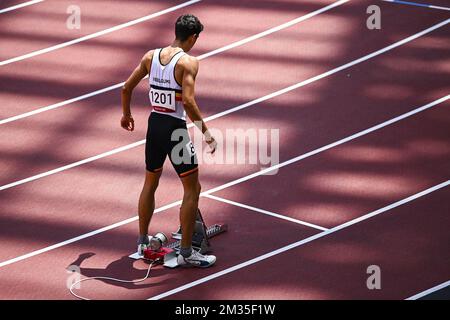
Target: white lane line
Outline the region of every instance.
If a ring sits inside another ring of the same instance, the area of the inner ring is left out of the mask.
[[[293,163],[304,159],[325,151],[360,137],[368,134],[385,127],[411,116],[435,106],[449,99],[450,95],[447,95],[428,104],[408,112],[389,120],[364,130],[342,139],[296,157],[278,164],[256,172],[252,174],[227,183],[204,192],[201,194],[210,194],[224,189],[251,179],[257,176],[263,175]]]
[[[119,227],[138,220],[138,216],[137,216],[118,222],[79,236],[70,239],[29,253],[0,263],[0,268],[32,257],[55,249],[62,247],[81,240],[91,237],[96,235]],[[174,202],[158,208],[154,212],[155,214],[176,206],[181,205],[181,200]]]
[[[442,10],[446,11],[450,11],[450,8],[448,7],[438,6],[421,3],[407,1],[393,0],[382,0],[382,1],[400,4],[415,6],[428,8]]]
[[[329,76],[357,64],[370,59],[413,40],[447,24],[450,20],[448,19],[418,33],[377,51],[355,60],[351,62],[314,77],[303,81],[270,94],[216,114],[205,118],[205,122],[207,122],[222,117],[226,115],[257,104],[301,87]],[[105,157],[111,155],[136,147],[145,143],[145,139],[123,146],[101,154],[58,168],[36,175],[20,180],[1,186],[0,187],[0,191],[39,179],[68,169],[94,161]],[[187,127],[193,127],[192,122]],[[446,97],[440,99],[446,99]]]
[[[425,110],[445,101],[450,98],[450,95],[447,96],[424,106],[382,123],[369,129],[360,132],[347,138],[339,140],[337,143],[333,143],[310,152],[304,155],[293,158],[277,165],[277,168],[288,165],[312,155],[329,149],[333,147],[361,136],[368,133],[382,128],[417,113]],[[101,229],[95,230],[91,232],[62,242],[49,247],[44,248],[0,263],[0,267],[2,267],[52,250],[74,242],[100,233],[114,228],[130,222],[136,221],[138,218],[137,216],[115,224],[111,226],[107,226]],[[248,180],[266,173],[271,170],[265,169],[249,175],[245,177],[235,180],[223,185],[201,193],[201,196],[206,196],[209,194]],[[160,212],[168,208],[181,204],[181,201],[177,201],[157,209],[154,212]],[[274,165],[272,170],[276,169]]]
[[[416,300],[421,298],[425,296],[433,293],[437,291],[445,288],[448,286],[450,286],[450,280],[447,281],[442,283],[436,286],[429,289],[425,290],[406,299],[404,300]]]
[[[95,38],[116,31],[138,24],[177,10],[199,2],[203,0],[191,0],[186,2],[163,10],[128,22],[94,33],[75,39],[49,47],[26,54],[2,61],[0,62],[0,66],[6,65],[33,57],[69,46],[75,44]]]
[[[0,187],[0,191],[8,189],[13,187],[19,185],[29,182],[51,175],[73,168],[105,157],[124,151],[125,151],[143,144],[145,141],[144,142],[140,141],[118,148],[112,150],[92,157],[72,163],[52,170],[36,175],[21,180],[1,186]]]
[[[34,0],[19,4],[9,7],[2,9],[0,9],[0,14],[8,12],[21,8],[35,4],[45,1],[43,0]]]
[[[346,228],[395,208],[424,196],[442,188],[447,187],[450,183],[450,179],[444,182],[425,190],[410,196],[406,198],[352,220],[302,240],[293,243],[247,261],[200,279],[150,298],[148,300],[158,300],[191,288],[201,284],[238,270],[285,252],[329,235]]]
[[[266,36],[276,32],[287,28],[320,14],[330,10],[345,3],[351,0],[340,0],[318,10],[312,12],[303,16],[297,18],[285,23],[249,37],[237,42],[231,44],[227,46],[223,47],[202,55],[197,58],[203,59],[222,52],[242,45]]]
[[[292,26],[317,15],[332,9],[349,1],[350,0],[341,0],[303,16],[301,16],[285,23],[262,32],[240,40],[201,55],[197,57],[200,60],[219,54],[223,52],[243,45],[250,42],[261,38]],[[123,86],[124,82],[122,82],[117,84],[89,93],[67,100],[37,109],[21,114],[0,120],[0,125],[35,115],[47,111],[51,110],[86,99],[103,93],[117,89]],[[144,79],[149,77],[147,75]]]
[[[0,120],[0,125],[4,124],[35,115],[40,113],[58,108],[76,102],[98,95],[103,93],[117,89],[123,86],[124,82],[122,82],[117,84],[101,89],[70,99],[63,101],[44,107],[37,109],[21,114]]]
[[[220,197],[209,194],[204,194],[204,198],[205,197],[222,202],[232,205],[240,207],[253,211],[258,212],[263,214],[281,219],[309,227],[323,231],[329,230],[326,228],[310,223],[300,220],[279,214],[251,206],[247,205]]]

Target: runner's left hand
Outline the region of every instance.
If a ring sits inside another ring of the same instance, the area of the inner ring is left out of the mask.
[[[215,139],[212,137],[210,137],[206,142],[210,148],[210,152],[209,150],[208,153],[213,154],[215,153],[217,147],[217,143]]]

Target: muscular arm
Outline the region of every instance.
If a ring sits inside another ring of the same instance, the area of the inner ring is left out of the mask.
[[[127,130],[132,131],[134,130],[134,122],[131,115],[131,110],[130,105],[131,101],[132,93],[134,89],[138,84],[149,72],[150,65],[153,53],[153,50],[145,54],[138,66],[134,70],[130,76],[124,84],[121,91],[121,95],[123,116],[121,122],[122,127]]]
[[[187,61],[184,63],[184,67],[182,85],[183,90],[182,95],[183,104],[186,112],[188,116],[191,120],[202,132],[205,136],[205,138],[208,143],[214,141],[214,140],[210,134],[206,125],[202,117],[198,106],[195,99],[195,79],[197,75],[199,67],[199,61],[194,57],[187,57]]]

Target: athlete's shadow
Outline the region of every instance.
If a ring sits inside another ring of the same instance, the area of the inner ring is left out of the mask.
[[[141,279],[145,277],[147,269],[136,269],[132,264],[136,261],[126,256],[124,256],[117,260],[112,262],[105,268],[83,268],[81,265],[85,260],[95,255],[96,253],[88,252],[79,255],[79,257],[68,266],[67,269],[73,271],[73,266],[78,267],[82,278],[89,277],[108,277],[117,278],[123,280],[132,280]],[[99,281],[116,286],[129,289],[140,289],[154,287],[167,283],[168,280],[159,281],[155,281],[155,279],[167,272],[167,269],[163,269],[159,266],[154,264],[150,272],[150,276],[144,281],[136,283],[127,283],[103,279],[99,279],[91,280],[92,282]],[[148,267],[150,263],[144,260]]]

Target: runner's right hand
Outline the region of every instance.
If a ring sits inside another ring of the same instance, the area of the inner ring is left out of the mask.
[[[121,119],[121,127],[128,131],[133,131],[134,129],[134,120],[132,116],[130,115],[123,115]]]

